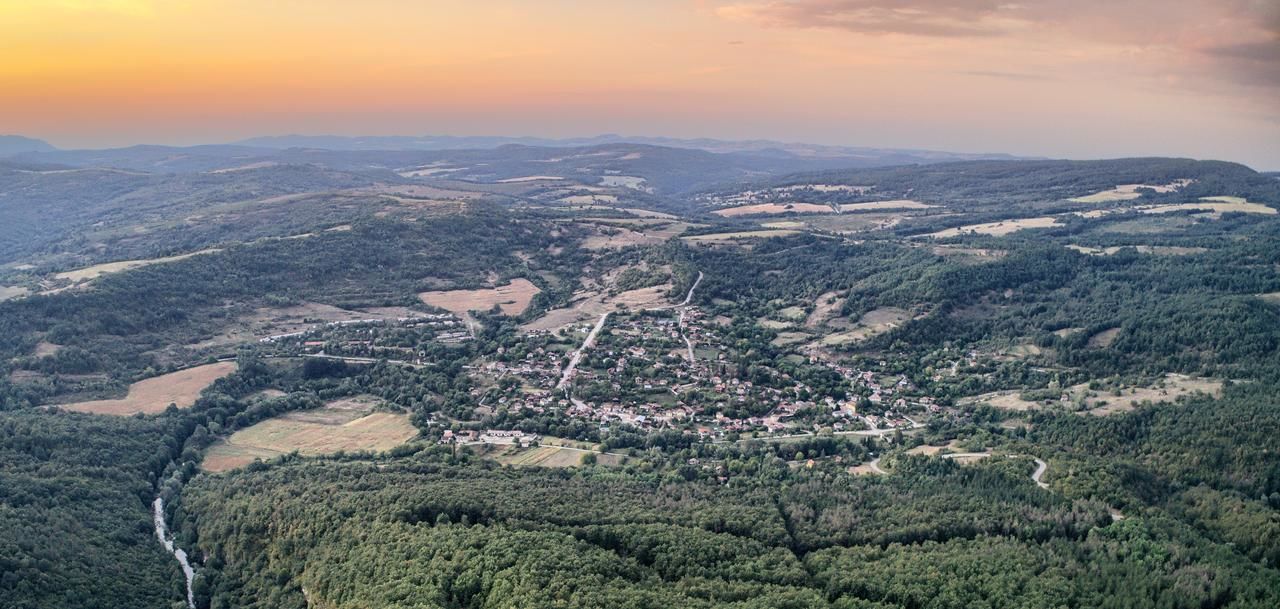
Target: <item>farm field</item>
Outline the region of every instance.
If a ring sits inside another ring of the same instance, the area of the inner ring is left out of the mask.
[[[1207,197],[1196,203],[1173,204],[1139,208],[1140,213],[1157,214],[1182,211],[1193,211],[1198,210],[1212,212],[1218,214],[1236,212],[1269,215],[1276,215],[1280,210],[1262,204],[1249,202],[1244,199],[1236,197]]]
[[[525,278],[516,278],[507,285],[488,289],[432,291],[420,293],[418,296],[424,303],[444,309],[461,316],[466,315],[468,311],[486,311],[496,305],[507,315],[518,315],[524,312],[536,294],[540,292],[539,288]]]
[[[859,213],[850,213],[804,216],[801,221],[802,225],[815,230],[846,234],[888,229],[898,225],[915,215],[910,210],[887,210],[883,211],[869,210]]]
[[[809,214],[828,213],[836,213],[831,206],[823,204],[801,203],[765,203],[720,209],[712,213],[724,217],[734,217],[752,215],[782,214],[789,213]]]
[[[136,414],[152,414],[162,412],[172,403],[181,408],[187,408],[194,404],[202,391],[216,380],[234,372],[236,368],[235,362],[220,362],[187,369],[139,381],[130,385],[126,398],[88,401],[61,405],[62,409],[98,414],[125,416]]]
[[[603,291],[591,291],[575,294],[574,300],[570,306],[548,311],[537,319],[522,326],[523,331],[556,330],[575,323],[593,321],[605,312],[618,310],[622,308],[635,309],[656,308],[670,305],[666,294],[673,288],[671,284],[660,285],[626,291],[611,295]]]
[[[897,200],[891,200],[859,203],[843,204],[838,206],[841,212],[852,212],[882,210],[925,209],[937,208],[937,206],[906,199],[901,199]]]
[[[1084,203],[1101,203],[1138,199],[1141,195],[1139,188],[1149,189],[1159,193],[1173,192],[1190,184],[1193,180],[1183,179],[1163,185],[1131,184],[1118,185],[1114,188],[1089,195],[1069,199],[1070,201]]]
[[[1210,251],[1205,247],[1157,246],[1146,245],[1128,246],[1112,246],[1101,248],[1097,248],[1072,244],[1065,247],[1085,254],[1094,255],[1114,255],[1126,249],[1132,249],[1139,253],[1158,255],[1189,255],[1202,253]]]
[[[598,465],[618,465],[622,459],[617,455],[584,450],[568,447],[543,445],[527,448],[503,445],[490,447],[486,456],[504,465],[520,467],[535,467],[564,468],[581,466],[584,455],[595,454]]]
[[[706,244],[714,244],[731,243],[738,240],[788,236],[798,234],[802,231],[783,229],[770,229],[772,230],[730,232],[682,237],[684,241],[691,243]]]
[[[1004,236],[1023,229],[1040,228],[1046,228],[1060,225],[1056,217],[1046,216],[1047,217],[1027,218],[969,225],[948,229],[924,235],[935,238],[945,238],[958,236],[966,234],[982,234],[994,236]]]
[[[0,286],[0,302],[14,298],[24,296],[30,292],[27,288],[20,286]]]
[[[259,459],[270,459],[296,451],[305,456],[330,454],[340,451],[384,451],[409,441],[418,434],[404,413],[372,412],[378,401],[375,397],[361,396],[330,402],[315,410],[293,412],[261,422],[236,432],[208,449],[201,466],[206,471],[219,472],[243,466]]]

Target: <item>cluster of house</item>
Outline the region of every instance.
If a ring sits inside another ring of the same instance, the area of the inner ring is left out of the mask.
[[[440,444],[459,444],[463,445],[472,444],[515,445],[522,447],[527,447],[537,443],[540,439],[538,435],[515,430],[488,429],[486,430],[463,430],[455,432],[451,430],[444,430],[440,440]]]
[[[379,345],[374,337],[376,327],[432,328],[436,331],[431,338],[443,342],[458,342],[471,339],[471,334],[462,321],[451,313],[423,314],[408,317],[357,319],[328,322],[300,331],[273,335],[262,338],[258,342],[266,344],[293,344],[293,339],[300,339],[301,354],[323,354],[327,345],[335,354],[360,357],[388,357],[406,359],[415,359],[414,349],[395,345]],[[368,331],[346,332],[340,331],[355,328],[368,328]]]
[[[696,196],[694,200],[709,206],[724,207],[763,203],[780,203],[804,201],[814,193],[847,193],[853,195],[863,195],[873,190],[872,186],[837,185],[825,184],[800,184],[755,190],[744,190],[728,194],[717,193]]]
[[[484,367],[496,376],[513,375],[522,379],[521,387],[514,387],[485,408],[500,407],[537,413],[558,412],[574,418],[595,421],[602,429],[621,424],[644,430],[677,429],[711,438],[732,432],[790,433],[796,431],[795,415],[805,409],[829,411],[837,420],[836,429],[888,429],[915,425],[900,413],[932,402],[931,398],[906,398],[916,389],[906,378],[882,377],[844,365],[824,363],[847,380],[852,391],[876,406],[867,413],[857,412],[861,397],[838,399],[831,397],[809,398],[813,389],[800,382],[789,388],[764,387],[724,373],[726,366],[700,358],[690,361],[693,343],[702,351],[724,352],[714,330],[706,327],[700,310],[690,307],[678,318],[643,316],[624,317],[609,327],[610,332],[594,348],[594,361],[603,368],[579,367],[577,378],[580,387],[596,383],[608,383],[610,399],[579,399],[555,388],[560,372],[561,353],[541,348],[532,350],[519,360],[491,362]],[[768,413],[761,416],[737,417],[725,414],[743,410]],[[711,397],[714,402],[702,402],[702,397]]]

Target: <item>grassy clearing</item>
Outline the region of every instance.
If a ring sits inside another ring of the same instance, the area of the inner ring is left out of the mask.
[[[780,332],[770,343],[776,346],[784,346],[806,342],[810,340],[813,335],[803,332]]]
[[[772,229],[796,229],[803,228],[807,226],[804,222],[796,221],[777,221],[773,222],[766,222],[761,224],[762,227]]]
[[[813,310],[807,317],[805,321],[805,326],[809,328],[814,328],[819,326],[836,316],[844,305],[845,299],[839,296],[839,292],[834,291],[821,294],[815,301]]]
[[[54,277],[78,283],[87,282],[107,274],[121,272],[150,265],[178,261],[199,255],[214,253],[222,250],[214,248],[179,255],[150,259],[120,261],[100,264],[80,269],[57,273]]]
[[[209,448],[200,467],[206,471],[219,472],[243,466],[259,459],[267,460],[296,451],[305,456],[314,456],[346,451],[384,451],[404,443],[416,436],[417,432],[405,414],[372,411],[377,402],[375,398],[364,396],[333,401],[315,410],[294,412],[263,421],[235,433]]]
[[[558,202],[573,205],[590,205],[611,204],[619,202],[617,196],[606,194],[592,194],[590,195],[573,195],[567,196],[557,199]]]
[[[1140,253],[1156,255],[1187,255],[1203,253],[1209,251],[1207,248],[1199,247],[1157,246],[1144,245],[1120,247],[1116,246],[1097,248],[1072,244],[1065,247],[1090,255],[1113,255],[1129,247]]]
[[[582,247],[589,250],[616,249],[640,245],[650,245],[664,242],[685,232],[692,224],[682,222],[666,221],[659,219],[609,219],[591,223],[582,223],[595,231],[583,241]]]
[[[1115,342],[1121,332],[1121,328],[1112,328],[1096,333],[1088,339],[1087,346],[1093,348],[1104,348],[1108,347]]]
[[[14,298],[24,296],[30,292],[27,288],[20,286],[0,286],[0,302]]]
[[[1143,402],[1159,403],[1173,401],[1180,397],[1198,393],[1219,397],[1222,390],[1222,382],[1214,379],[1187,376],[1179,374],[1167,374],[1160,382],[1148,387],[1124,387],[1114,390],[1091,391],[1086,382],[1063,389],[1063,395],[1067,396],[1065,403],[1080,414],[1103,416],[1131,411]],[[1003,391],[962,399],[961,404],[973,404],[982,403],[1001,409],[1020,412],[1045,408],[1044,404],[1023,399],[1017,391]]]
[[[934,456],[946,452],[962,452],[957,440],[953,440],[947,444],[942,446],[923,445],[912,448],[906,451],[906,454]]]
[[[861,317],[854,328],[847,331],[830,334],[822,338],[818,343],[823,346],[832,346],[861,341],[894,328],[911,318],[911,313],[902,309],[891,307],[885,307],[868,312]]]
[[[914,212],[904,210],[902,211],[887,211],[883,212],[873,211],[827,215],[804,216],[803,222],[812,229],[843,234],[848,234],[889,229],[909,220],[914,216]]]
[[[523,176],[497,180],[496,183],[504,184],[543,181],[558,181],[567,179],[560,176],[534,175],[532,176]]]
[[[602,290],[585,291],[575,294],[573,302],[569,306],[549,311],[537,319],[522,326],[524,331],[554,331],[576,323],[593,323],[599,316],[608,311],[617,311],[621,309],[642,309],[666,306],[671,305],[666,295],[672,288],[671,284],[660,285],[621,292],[612,295]]]
[[[216,380],[234,372],[236,368],[235,362],[221,362],[187,369],[139,381],[131,385],[125,398],[79,402],[60,406],[68,410],[98,414],[125,416],[141,413],[150,414],[161,412],[172,403],[183,409],[192,406],[202,391]]]
[[[474,290],[455,290],[423,292],[417,295],[424,303],[444,309],[461,316],[470,311],[486,311],[496,305],[507,315],[518,315],[526,309],[535,295],[540,292],[539,288],[524,278],[516,278],[507,285],[494,288]]]
[[[621,208],[622,210],[637,216],[645,218],[649,218],[673,220],[678,218],[678,216],[672,214],[638,208]]]
[[[1009,220],[987,223],[968,225],[931,233],[925,236],[936,238],[945,238],[969,234],[982,234],[994,236],[1004,236],[1023,229],[1040,228],[1047,228],[1060,225],[1056,217],[1049,216],[1044,217],[1029,218]]]
[[[1180,179],[1164,185],[1129,184],[1119,185],[1114,188],[1089,195],[1069,199],[1070,201],[1084,203],[1102,203],[1138,199],[1141,195],[1139,188],[1152,190],[1159,193],[1166,193],[1176,191],[1190,184],[1193,180],[1185,179]]]
[[[1192,203],[1162,205],[1139,208],[1140,213],[1155,214],[1184,211],[1205,211],[1217,214],[1234,212],[1273,215],[1280,213],[1277,209],[1262,204],[1249,202],[1242,198],[1222,196],[1218,197],[1203,197],[1200,202]]]
[[[721,209],[712,212],[723,217],[734,217],[750,215],[763,215],[793,213],[809,214],[822,213],[835,213],[834,209],[829,205],[806,203],[767,203],[763,204],[748,205]]]
[[[643,177],[619,175],[612,175],[608,176],[602,176],[600,184],[607,187],[620,187],[649,192],[651,189],[645,186],[646,181]]]
[[[617,455],[602,453],[568,447],[540,445],[536,447],[522,448],[516,446],[488,447],[487,456],[505,465],[520,467],[538,467],[561,468],[581,466],[584,455],[594,454],[599,465],[611,466],[620,464],[622,458]]]
[[[913,200],[902,199],[898,200],[892,200],[846,204],[839,205],[840,212],[851,212],[885,210],[924,209],[934,208],[938,206],[921,203]]]
[[[778,237],[800,234],[798,230],[776,229],[772,230],[746,231],[719,233],[682,237],[686,242],[693,243],[716,244],[731,243],[738,240]]]

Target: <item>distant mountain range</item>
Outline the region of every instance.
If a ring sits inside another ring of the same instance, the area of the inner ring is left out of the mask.
[[[587,138],[556,138],[483,136],[376,136],[294,135],[255,137],[224,145],[180,147],[142,145],[104,150],[66,150],[81,158],[111,157],[122,151],[136,152],[177,150],[225,153],[234,151],[243,154],[257,150],[321,150],[339,152],[429,152],[463,150],[492,150],[508,146],[521,146],[547,148],[575,148],[621,144],[635,144],[786,160],[846,160],[857,166],[881,166],[975,160],[1022,160],[1031,158],[999,153],[959,153],[928,150],[840,146],[761,140],[724,140],[704,138],[691,139],[606,134]],[[47,152],[60,152],[57,148],[42,140],[15,135],[0,135],[0,157]]]
[[[4,156],[23,153],[36,152],[49,152],[57,150],[55,147],[42,140],[13,135],[0,135],[0,156]]]
[[[239,141],[232,145],[275,149],[308,148],[341,151],[370,151],[379,150],[426,151],[476,149],[491,149],[511,145],[543,147],[580,147],[610,144],[641,144],[674,148],[694,149],[717,153],[746,153],[758,156],[773,156],[787,158],[851,158],[883,164],[903,164],[971,160],[1011,160],[1025,158],[1001,153],[956,153],[926,150],[838,146],[761,140],[724,140],[703,138],[691,139],[606,134],[587,138],[552,138],[485,136],[378,136],[292,135],[257,137]]]

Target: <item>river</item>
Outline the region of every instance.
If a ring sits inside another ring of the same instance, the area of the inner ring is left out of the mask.
[[[186,552],[177,546],[173,538],[169,536],[165,518],[163,501],[161,497],[157,496],[153,504],[153,519],[157,536],[168,552],[172,553],[179,563],[184,573],[186,584],[187,604],[190,609],[195,609],[193,590],[194,568],[190,565]]]

